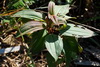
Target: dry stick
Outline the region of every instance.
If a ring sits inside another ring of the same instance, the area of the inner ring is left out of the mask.
[[[40,7],[36,7],[36,8],[34,8],[35,10],[40,8],[46,8],[41,6],[44,6],[49,3],[46,3],[40,6]],[[46,7],[47,8],[47,7]]]
[[[22,6],[22,8],[15,10],[10,10],[11,12],[8,11],[8,13],[4,13],[0,14],[0,19],[2,15],[3,16],[8,16],[18,12],[19,11],[23,10],[24,8]]]
[[[6,0],[4,0],[3,3],[3,9],[5,10],[6,9],[5,6]]]
[[[100,29],[98,29],[94,27],[87,25],[76,22],[71,20],[66,20],[72,22],[73,23],[81,25],[85,27],[87,27],[91,29],[93,29],[100,32]]]
[[[40,10],[35,10],[35,11],[43,13],[48,13],[48,12]]]

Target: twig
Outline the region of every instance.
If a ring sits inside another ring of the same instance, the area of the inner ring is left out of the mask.
[[[47,15],[48,12],[40,10],[35,10],[35,11],[43,13],[46,13]]]
[[[72,22],[73,23],[81,25],[85,27],[88,27],[89,28],[100,32],[100,29],[98,29],[94,27],[87,25],[79,23],[75,21],[70,20],[66,20]]]
[[[41,8],[42,7],[43,9],[43,5],[44,6],[49,3],[46,3],[44,4],[39,7],[34,8],[35,10]]]
[[[3,9],[5,10],[6,9],[5,6],[6,0],[4,0],[3,3]]]

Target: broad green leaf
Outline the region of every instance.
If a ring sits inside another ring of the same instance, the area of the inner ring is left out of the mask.
[[[79,45],[75,38],[76,37],[63,37],[64,50],[66,61],[66,63],[67,67],[69,67],[71,60],[72,59],[76,58],[75,55],[76,57],[75,53],[76,55],[79,51],[78,46]],[[74,57],[73,55],[74,53]]]
[[[64,39],[64,43],[66,44],[63,44],[67,46],[66,49],[70,51],[72,51],[78,53],[79,51],[78,47],[79,43],[77,41],[75,37],[68,37],[70,36],[66,37],[66,36],[62,39]]]
[[[48,66],[49,67],[56,67],[56,63],[54,59],[50,54],[51,53],[47,53],[46,55]]]
[[[57,17],[58,14],[64,15],[68,13],[69,11],[69,5],[55,5],[54,9],[54,13]]]
[[[30,49],[33,54],[37,54],[38,53],[42,50],[43,50],[45,46],[44,42],[45,44],[45,38],[47,34],[47,31],[43,29],[43,30],[38,31],[33,33],[32,35],[32,39],[30,45],[31,43],[30,48]]]
[[[42,27],[42,22],[32,21],[30,21],[26,23],[22,26],[21,27],[22,30],[25,30],[36,27]]]
[[[44,20],[42,18],[42,14],[33,10],[29,9],[25,9],[27,10],[23,10],[16,13],[11,16],[14,17],[20,17],[24,18],[33,19],[37,21],[39,21]]]
[[[77,26],[73,24],[69,23],[68,23],[66,28],[60,31],[61,35],[66,36],[74,36],[78,38],[86,38],[91,37],[97,34],[94,33],[94,32],[80,25]]]
[[[49,34],[46,38],[45,45],[47,49],[52,56],[55,60],[56,62],[58,58],[58,57],[61,53],[61,52],[63,49],[63,45],[62,38],[59,36],[53,34]]]
[[[42,27],[35,27],[30,29],[29,29],[25,31],[22,31],[19,36],[16,37],[19,37],[26,34],[30,34],[36,31],[43,29]]]
[[[68,40],[64,39],[63,41],[64,47],[64,53],[65,57],[66,67],[69,67],[71,60],[71,55],[72,51],[70,50],[70,46],[66,41]],[[73,49],[74,49],[74,48],[73,47]]]
[[[78,56],[77,56],[75,52],[65,50],[65,59],[66,67],[70,67],[72,59],[77,59]]]
[[[36,31],[43,29],[42,24],[42,22],[32,21],[30,21],[28,22],[21,27],[20,30],[20,35],[18,37],[23,35],[26,34],[30,34]]]
[[[65,59],[66,67],[70,67],[69,64],[70,66],[71,58],[71,53],[73,52],[65,50]]]

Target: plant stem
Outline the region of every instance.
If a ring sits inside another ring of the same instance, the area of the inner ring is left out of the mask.
[[[24,38],[22,34],[21,38],[22,36],[22,40],[24,43]],[[18,30],[21,35],[21,32],[18,26]],[[15,18],[14,19],[15,23],[18,24]]]
[[[81,25],[85,27],[88,27],[89,28],[100,32],[100,29],[98,29],[94,27],[88,25],[82,24],[78,22],[70,20],[66,20],[72,22],[73,23]]]

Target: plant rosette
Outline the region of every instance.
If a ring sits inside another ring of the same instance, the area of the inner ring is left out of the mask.
[[[86,38],[94,36],[95,34],[94,32],[80,25],[70,24],[72,23],[67,23],[67,20],[71,18],[73,18],[66,15],[69,11],[69,5],[54,5],[56,4],[52,1],[50,1],[48,5],[48,13],[44,18],[44,13],[37,12],[33,10],[29,9],[23,10],[18,12],[11,16],[14,17],[18,17],[23,18],[34,19],[34,21],[30,21],[26,23],[20,27],[20,32],[18,36],[16,37],[19,37],[29,33],[32,33],[32,43],[30,49],[31,49],[33,53],[37,53],[43,49],[45,47],[46,47],[49,53],[49,57],[53,58],[53,59],[56,63],[59,59],[57,58],[62,54],[64,54],[65,59],[66,63],[66,65],[70,65],[68,64],[70,63],[72,58],[75,58],[76,54],[80,52],[82,52],[82,48],[78,43],[78,38]],[[49,60],[48,64],[50,62]]]

